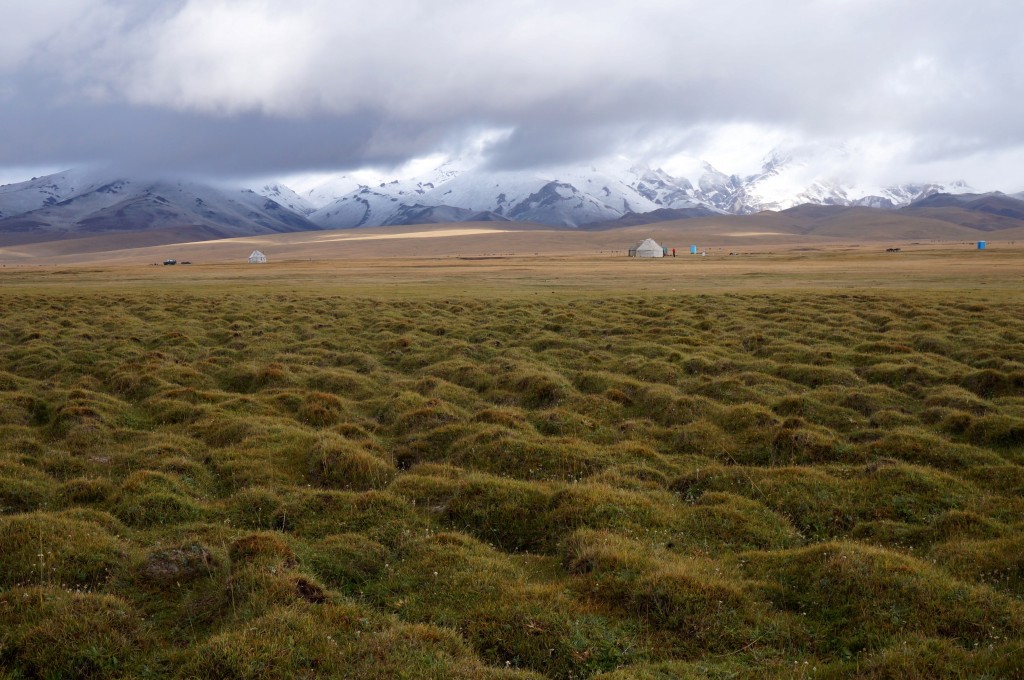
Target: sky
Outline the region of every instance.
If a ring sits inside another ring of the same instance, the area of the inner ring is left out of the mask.
[[[384,0],[0,0],[0,183],[68,167],[97,164],[144,171],[220,178],[299,177],[372,168],[396,173],[428,159],[474,154],[494,168],[524,169],[588,163],[615,155],[681,173],[698,157],[729,173],[755,173],[771,149],[781,147],[807,159],[817,173],[876,183],[965,179],[977,189],[1024,190],[1024,4],[1016,0],[617,0]]]

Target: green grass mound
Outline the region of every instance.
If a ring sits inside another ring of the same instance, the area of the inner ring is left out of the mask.
[[[201,520],[205,517],[206,511],[203,505],[182,494],[161,491],[132,495],[124,495],[112,511],[126,524],[137,527],[150,527],[164,525],[177,525]]]
[[[0,463],[0,515],[28,512],[42,508],[53,496],[56,486],[48,475],[24,465]]]
[[[916,524],[927,524],[943,513],[958,508],[973,508],[981,496],[977,488],[952,476],[933,469],[899,464],[892,461],[882,461],[860,468],[840,468],[830,472],[810,467],[769,468],[709,466],[680,477],[672,483],[672,488],[685,498],[696,499],[708,491],[730,492],[761,502],[790,521],[805,535],[821,539],[844,536],[859,522],[888,520]]]
[[[748,576],[764,581],[764,594],[778,607],[806,618],[814,643],[823,653],[847,654],[884,648],[897,636],[911,634],[947,638],[967,648],[1015,635],[1024,623],[1024,609],[1019,602],[985,587],[974,586],[951,578],[927,563],[891,552],[849,543],[828,543],[773,553],[747,553],[743,555],[744,569]]]
[[[1024,647],[1019,642],[1006,644],[994,641],[990,644],[971,650],[967,650],[946,639],[922,638],[912,638],[904,644],[870,655],[856,662],[840,663],[820,666],[818,675],[829,680],[854,677],[859,678],[930,678],[953,677],[988,679],[1021,677],[1020,659],[1024,657]]]
[[[786,668],[787,672],[776,675],[762,663],[755,663],[757,670],[752,672],[749,667],[734,659],[715,662],[652,662],[630,665],[617,670],[592,676],[595,680],[705,680],[709,678],[785,678],[794,677],[792,664]]]
[[[416,506],[403,496],[387,491],[375,491],[359,492],[326,490],[325,491],[304,490],[293,493],[287,500],[281,511],[281,529],[304,539],[318,540],[332,534],[351,532],[356,532],[387,545],[393,545],[402,541],[403,537],[429,526],[428,521],[417,510]]]
[[[411,546],[378,584],[368,587],[373,599],[407,620],[459,628],[473,648],[490,665],[533,669],[553,677],[585,677],[597,671],[615,667],[645,651],[636,647],[637,625],[608,614],[601,614],[573,599],[551,577],[553,565],[529,557],[513,559],[463,534],[441,533],[424,539]]]
[[[264,487],[249,487],[232,494],[226,502],[226,515],[234,526],[250,529],[268,529],[283,528],[286,524],[284,506],[285,502],[282,497],[271,489]]]
[[[66,591],[48,587],[24,589],[17,588],[0,593],[0,657],[13,677],[126,678],[165,673],[170,670],[155,645],[151,628],[129,602],[117,596]]]
[[[732,494],[720,492],[710,492],[702,495],[689,506],[683,514],[679,530],[668,547],[680,551],[700,551],[708,553],[722,553],[747,549],[784,549],[802,544],[803,538],[793,524],[760,502]]]
[[[61,485],[56,495],[58,499],[70,506],[84,506],[96,504],[101,505],[105,503],[116,494],[114,485],[106,479],[99,477],[79,477],[70,480]]]
[[[387,485],[396,474],[395,466],[357,444],[343,439],[320,440],[309,454],[309,480],[319,486],[328,488],[352,490],[366,490],[382,488]]]
[[[297,677],[343,677],[369,680],[398,677],[417,678],[525,678],[534,676],[503,669],[488,668],[475,657],[458,637],[449,631],[431,626],[402,624],[360,607],[342,604],[316,607],[309,605],[276,609],[237,630],[219,633],[187,654],[177,676],[184,678],[207,677],[250,679]]]
[[[932,555],[948,572],[959,578],[973,582],[984,583],[1017,596],[1024,597],[1024,539],[1018,536],[983,540],[961,540],[951,541],[935,546],[932,550]]]
[[[697,648],[724,651],[734,649],[749,637],[757,620],[757,606],[739,585],[721,575],[721,568],[713,562],[651,551],[645,544],[610,533],[583,530],[570,537],[565,543],[563,559],[569,571],[579,575],[581,591],[631,616],[638,617],[651,625],[671,633],[675,644],[680,650]]]
[[[961,444],[952,443],[945,439],[917,428],[901,428],[889,432],[865,447],[865,454],[869,459],[889,458],[921,465],[927,465],[943,470],[1001,464],[1005,461],[999,455],[987,450]]]
[[[0,517],[0,584],[5,587],[33,585],[95,588],[102,587],[120,570],[128,554],[128,546],[106,527],[98,523],[66,513],[39,513]]]
[[[429,474],[417,474],[415,468],[411,474],[401,477],[392,485],[391,490],[408,498],[453,528],[467,532],[484,541],[511,551],[540,549],[550,543],[550,530],[546,519],[554,492],[545,486],[485,475],[475,474],[455,478],[433,474],[433,469],[422,470]]]
[[[388,563],[389,551],[385,546],[360,534],[350,533],[330,535],[315,543],[306,551],[305,564],[330,587],[345,593],[354,594],[362,593],[367,587],[369,583],[381,575]]]

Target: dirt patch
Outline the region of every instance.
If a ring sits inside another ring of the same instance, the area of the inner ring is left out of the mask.
[[[215,558],[207,549],[198,544],[192,544],[184,547],[158,551],[151,553],[141,568],[140,575],[146,582],[162,584],[187,582],[211,573],[217,565]]]
[[[295,582],[295,591],[297,596],[302,599],[313,604],[323,604],[327,600],[324,590],[317,585],[303,578],[298,578]]]

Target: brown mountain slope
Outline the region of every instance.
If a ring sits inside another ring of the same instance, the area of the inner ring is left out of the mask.
[[[893,212],[873,211],[868,214],[859,211],[870,209],[851,209],[851,210],[826,219],[812,225],[808,233],[816,236],[873,241],[900,240],[932,240],[971,239],[977,237],[980,231],[948,221],[927,216],[905,215]]]
[[[925,207],[912,207],[899,212],[906,215],[944,221],[972,229],[977,231],[988,232],[1000,231],[1024,226],[1024,219],[1019,218],[1008,215],[995,214],[988,212],[958,207],[931,208]]]
[[[825,206],[801,206],[795,209],[779,212],[763,212],[752,216],[703,218],[649,224],[633,228],[652,232],[716,242],[733,242],[737,239],[771,236],[789,241],[801,238],[815,238],[869,242],[880,242],[912,240],[969,240],[986,234],[977,229],[933,216],[905,214],[901,211],[891,211],[857,207]]]

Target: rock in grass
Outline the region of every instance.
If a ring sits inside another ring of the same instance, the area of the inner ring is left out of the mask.
[[[180,585],[211,574],[217,567],[217,560],[205,547],[197,543],[192,543],[181,547],[158,550],[151,552],[138,570],[138,575],[143,582],[157,586]]]

